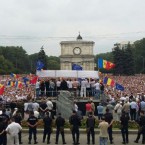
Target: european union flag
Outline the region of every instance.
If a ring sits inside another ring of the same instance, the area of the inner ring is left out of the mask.
[[[81,66],[77,64],[73,64],[72,66],[72,70],[82,70],[82,67]]]
[[[44,64],[44,63],[39,60],[38,59],[36,66],[36,70],[39,70],[39,72],[42,68],[43,70]]]
[[[121,85],[117,83],[116,84],[116,89],[119,90],[124,91],[124,87]]]

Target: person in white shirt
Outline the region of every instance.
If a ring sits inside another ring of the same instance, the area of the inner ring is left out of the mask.
[[[95,80],[93,79],[92,78],[90,82],[91,90],[91,95],[94,96],[95,94]]]
[[[51,113],[52,119],[54,119],[53,108],[53,104],[50,98],[46,103],[47,105],[47,107],[50,113]]]
[[[53,108],[53,104],[50,98],[46,103],[48,108],[48,110],[52,110]]]
[[[33,111],[39,111],[39,108],[40,106],[37,102],[33,101]]]
[[[27,110],[28,106],[28,102],[25,102],[24,105],[24,120],[27,120],[29,116],[29,112]]]
[[[100,85],[99,80],[96,80],[96,82],[94,86],[95,86],[95,97],[96,99],[100,99],[100,92],[101,94],[100,89]]]
[[[24,111],[27,111],[28,106],[28,102],[25,102],[24,105]]]
[[[84,78],[81,82],[81,97],[86,97],[86,90],[87,82]]]
[[[78,104],[77,106],[76,101],[74,101],[73,110],[76,110],[74,111],[78,112]]]
[[[36,97],[38,98],[39,97],[40,89],[40,83],[39,79],[36,83],[36,87],[35,85],[36,89]]]
[[[116,120],[119,121],[120,121],[120,119],[122,111],[122,102],[120,102],[118,101],[114,109],[117,116],[115,117],[117,117]]]
[[[37,118],[39,118],[39,112],[35,110],[34,112],[34,116]]]
[[[60,91],[60,86],[61,82],[59,78],[56,82],[57,90],[58,91]]]
[[[72,85],[73,83],[71,79],[68,79],[67,82],[68,87],[69,91],[72,91],[73,86]]]
[[[134,120],[135,122],[136,118],[136,114],[139,108],[138,107],[137,102],[136,104],[135,100],[134,98],[130,104],[130,112],[131,120],[133,121]]]
[[[23,128],[19,125],[21,124],[16,123],[14,118],[11,118],[11,122],[6,129],[6,131],[9,135],[10,139],[9,142],[10,140],[10,145],[14,145],[14,141],[15,141],[15,145],[19,145],[18,134],[22,129]]]
[[[87,81],[86,88],[87,97],[90,97],[91,93],[91,89],[90,80],[89,79],[85,80]]]

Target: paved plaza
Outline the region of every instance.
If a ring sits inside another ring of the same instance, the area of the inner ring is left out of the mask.
[[[114,145],[122,145],[122,139],[121,134],[115,134],[113,135],[114,139]],[[136,135],[132,134],[130,134],[129,137],[129,143],[128,145],[140,145],[141,143],[141,138],[140,141],[138,144],[136,143],[134,143],[134,141],[136,137]],[[80,144],[82,145],[86,145],[87,143],[87,141],[86,134],[81,134],[80,137]],[[65,136],[67,145],[72,145],[73,141],[72,143],[72,138],[71,134],[66,134]],[[28,134],[24,133],[22,136],[23,145],[28,145]],[[42,133],[39,133],[37,137],[38,137],[38,145],[46,145],[46,143],[42,143],[42,137],[43,137]],[[51,139],[51,145],[55,145],[55,134],[52,134]],[[96,137],[95,140],[95,144],[98,145],[99,145],[99,139],[98,134],[94,137]],[[60,139],[58,144],[62,144],[61,137],[60,135]],[[32,144],[34,144],[33,139],[31,143]],[[8,145],[10,145],[9,142],[8,140]],[[108,144],[110,144],[109,141]]]

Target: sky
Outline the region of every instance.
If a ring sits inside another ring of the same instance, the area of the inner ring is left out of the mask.
[[[142,39],[145,35],[145,0],[0,0],[0,46],[22,46],[27,52],[29,54],[38,53],[43,44],[45,53],[49,56],[59,56],[61,52],[60,43],[62,41],[68,41],[75,40],[79,33],[79,31],[84,40],[89,40],[95,42],[94,51],[94,55],[111,51],[115,43],[119,43],[123,41],[133,41]]]

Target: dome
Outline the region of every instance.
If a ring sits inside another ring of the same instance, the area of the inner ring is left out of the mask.
[[[82,40],[82,38],[80,34],[80,32],[78,36],[77,35],[77,40]]]

